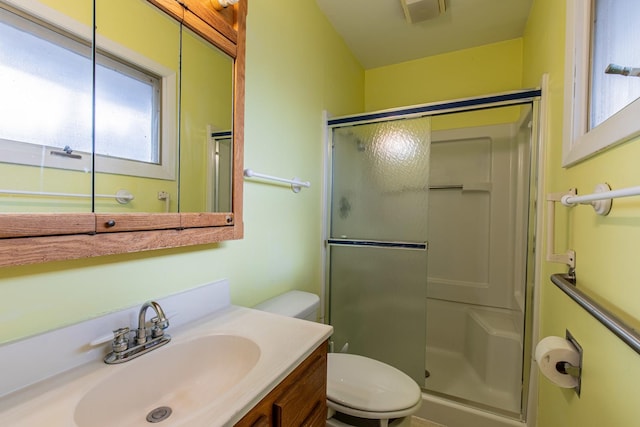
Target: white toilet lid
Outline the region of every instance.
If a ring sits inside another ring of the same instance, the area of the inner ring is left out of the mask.
[[[403,372],[389,365],[363,356],[341,353],[328,353],[327,398],[332,401],[347,407],[370,412],[389,412],[402,410],[416,405],[421,398],[421,392],[416,382]]]

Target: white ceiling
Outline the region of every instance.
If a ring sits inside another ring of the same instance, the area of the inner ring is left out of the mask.
[[[412,24],[406,22],[400,0],[316,0],[318,5],[365,69],[374,68],[429,56],[511,39],[522,36],[531,5],[533,0],[446,0],[447,9],[445,13],[434,19]]]

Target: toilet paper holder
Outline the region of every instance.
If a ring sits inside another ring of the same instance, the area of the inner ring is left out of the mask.
[[[579,361],[577,366],[574,365],[568,362],[558,362],[556,365],[556,370],[561,373],[567,374],[577,379],[577,384],[574,389],[577,395],[580,396],[581,386],[582,361],[583,355],[583,349],[577,341],[572,335],[569,330],[566,330],[566,338],[575,348],[579,354]]]
[[[571,363],[567,362],[559,362],[557,363],[556,364],[556,370],[561,373],[569,375],[575,378],[580,379],[581,377],[581,368],[578,366],[572,365]]]

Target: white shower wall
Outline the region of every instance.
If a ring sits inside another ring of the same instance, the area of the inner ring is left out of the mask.
[[[432,132],[430,186],[463,184],[462,191],[456,189],[432,190],[429,195],[428,222],[429,256],[428,271],[428,297],[480,305],[514,309],[518,308],[514,298],[516,287],[523,286],[521,280],[514,280],[516,246],[523,247],[515,239],[516,215],[527,211],[515,206],[518,199],[516,190],[519,182],[519,148],[515,124],[490,126]]]
[[[522,372],[522,340],[524,324],[524,294],[526,267],[526,238],[530,141],[527,124],[506,124],[432,132],[430,184],[432,188],[462,185],[462,189],[432,189],[429,196],[428,223],[427,347],[426,368],[430,375],[425,381],[426,389],[512,413],[519,413]]]

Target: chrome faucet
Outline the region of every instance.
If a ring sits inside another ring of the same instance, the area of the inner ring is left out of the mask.
[[[140,356],[162,346],[170,341],[171,337],[163,331],[168,328],[169,322],[161,306],[156,301],[147,301],[141,306],[138,317],[138,326],[135,338],[130,340],[127,336],[131,331],[129,327],[120,328],[114,331],[114,338],[112,342],[112,351],[104,358],[104,362],[108,364],[115,364],[122,363]],[[156,316],[151,319],[152,325],[149,331],[146,326],[146,313],[149,307],[155,311]]]
[[[136,340],[136,344],[140,345],[147,343],[146,314],[147,308],[151,308],[156,312],[156,317],[152,318],[151,338],[157,338],[164,335],[164,329],[168,328],[169,322],[161,306],[156,301],[148,301],[144,303],[140,309],[138,319],[138,324]]]

